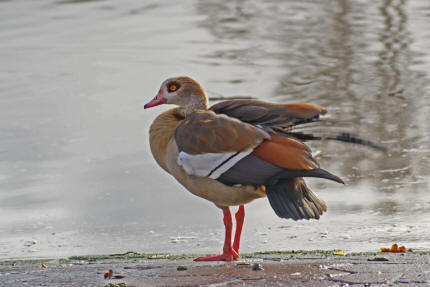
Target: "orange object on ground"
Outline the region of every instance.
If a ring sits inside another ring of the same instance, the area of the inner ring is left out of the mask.
[[[113,274],[113,272],[111,268],[109,271],[104,274],[104,279],[111,279]]]
[[[400,246],[400,248],[397,244],[393,244],[391,248],[381,248],[381,252],[386,252],[401,253],[405,253],[406,251],[406,247],[404,246]]]

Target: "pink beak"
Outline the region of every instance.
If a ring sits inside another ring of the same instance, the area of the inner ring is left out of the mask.
[[[162,94],[163,94],[162,90],[159,90],[158,94],[154,97],[151,101],[144,105],[144,109],[153,107],[159,105],[164,104],[166,103],[166,99],[164,98]]]

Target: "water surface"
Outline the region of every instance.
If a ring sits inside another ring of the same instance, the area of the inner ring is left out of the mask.
[[[264,198],[247,205],[242,248],[244,252],[281,249],[340,249],[368,251],[397,242],[415,249],[430,249],[430,127],[430,81],[427,73],[430,69],[430,7],[425,0],[403,1],[314,1],[269,1],[262,3],[251,1],[85,1],[62,0],[56,1],[0,1],[0,258],[57,257],[82,254],[118,253],[132,250],[140,252],[206,253],[219,252],[223,238],[222,213],[211,203],[191,195],[155,164],[148,147],[148,126],[165,107],[143,110],[143,104],[153,97],[164,79],[177,75],[189,75],[201,82],[211,97],[250,96],[274,102],[308,102],[328,107],[330,122],[387,146],[390,153],[384,154],[366,148],[331,142],[310,142],[322,166],[346,180],[346,186],[317,179],[308,180],[309,184],[328,205],[328,212],[318,221],[292,221],[278,219]],[[36,239],[36,244],[29,247],[25,243]]]

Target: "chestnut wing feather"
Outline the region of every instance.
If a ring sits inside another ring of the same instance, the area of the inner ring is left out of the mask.
[[[242,122],[238,119],[232,118],[226,115],[218,115],[211,111],[207,111],[199,110],[187,116],[177,128],[175,134],[176,143],[180,152],[184,152],[190,155],[195,155],[209,153],[244,152],[252,149],[260,144],[264,140],[271,137],[264,131],[247,123]]]
[[[297,170],[309,170],[319,168],[319,165],[312,156],[311,151],[308,146],[295,139],[281,136],[273,136],[270,140],[264,142],[254,149],[253,154],[262,159],[283,168]]]
[[[320,168],[316,160],[312,157],[310,149],[304,144],[294,139],[277,136],[272,136],[271,140],[266,140],[253,150],[253,152],[242,159],[219,177],[218,180],[226,184],[232,185],[237,184],[257,184],[272,185],[277,183],[281,179],[304,177],[316,177],[323,178],[343,183],[340,178]]]

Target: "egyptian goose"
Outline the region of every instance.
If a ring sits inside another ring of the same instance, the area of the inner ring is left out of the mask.
[[[225,230],[225,240],[222,254],[218,255],[198,258],[194,261],[234,260],[238,259],[241,233],[245,214],[243,205],[259,198],[267,196],[274,211],[280,218],[303,219],[318,219],[326,209],[326,205],[306,185],[302,177],[319,177],[343,183],[340,178],[320,168],[318,162],[311,156],[311,151],[292,131],[293,126],[318,120],[320,114],[326,114],[326,109],[316,105],[302,103],[290,104],[276,104],[255,100],[229,100],[218,103],[209,108],[206,95],[202,87],[190,77],[174,77],[163,82],[157,95],[145,105],[145,109],[164,104],[172,104],[178,106],[160,114],[150,126],[150,149],[157,163],[192,193],[212,202],[223,211]],[[365,144],[372,144],[344,133],[334,139]],[[239,206],[236,215],[236,229],[232,245],[232,218],[229,206]]]

